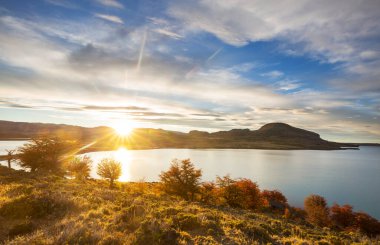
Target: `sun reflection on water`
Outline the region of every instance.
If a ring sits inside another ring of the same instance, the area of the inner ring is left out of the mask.
[[[118,180],[124,182],[132,180],[131,179],[130,168],[131,156],[130,152],[126,149],[122,147],[115,152],[115,160],[119,161],[121,163],[122,167],[122,174]]]

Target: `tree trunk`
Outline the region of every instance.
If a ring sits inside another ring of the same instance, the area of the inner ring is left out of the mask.
[[[112,179],[110,179],[110,188],[113,188],[114,182],[114,180]]]
[[[8,159],[8,168],[11,168],[11,161],[12,160]]]

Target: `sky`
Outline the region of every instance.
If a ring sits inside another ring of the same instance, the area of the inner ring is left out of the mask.
[[[124,122],[137,127],[150,127],[181,131],[197,130],[214,131],[242,128],[256,129],[269,122],[282,122],[319,133],[325,139],[346,142],[380,142],[380,0],[281,0],[237,0],[233,1],[221,0],[162,0],[123,1],[119,0],[0,0],[0,120],[55,123],[89,126],[109,125],[113,122]]]

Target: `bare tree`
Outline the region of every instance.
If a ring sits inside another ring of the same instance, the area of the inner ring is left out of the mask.
[[[7,152],[7,157],[6,157],[8,164],[8,168],[11,168],[11,163],[15,161],[16,159],[16,158],[15,154],[16,150],[10,150],[6,149],[5,151]]]

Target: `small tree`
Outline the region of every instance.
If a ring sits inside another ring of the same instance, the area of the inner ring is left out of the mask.
[[[82,181],[87,179],[90,175],[92,163],[92,159],[88,156],[85,156],[81,157],[76,157],[70,161],[68,162],[67,167],[68,172],[70,176],[75,177],[75,179],[80,180]]]
[[[69,153],[70,147],[70,142],[61,140],[58,138],[36,138],[25,144],[18,149],[20,162],[21,167],[28,168],[33,172],[35,171],[42,170],[61,174],[64,173],[63,168],[63,164],[67,158],[64,156]]]
[[[101,160],[97,167],[97,174],[101,177],[105,179],[109,180],[110,184],[110,188],[113,188],[114,184],[114,181],[118,179],[121,176],[122,172],[121,164],[122,163],[118,162],[112,158],[105,158]]]
[[[7,152],[7,156],[6,157],[8,165],[8,168],[11,168],[11,163],[16,160],[15,154],[16,150],[10,150],[6,149],[5,151]]]
[[[168,193],[180,196],[187,200],[193,200],[195,194],[198,190],[202,174],[200,169],[195,169],[194,165],[191,163],[190,159],[186,159],[182,160],[174,159],[172,162],[171,166],[167,172],[163,172],[159,175],[162,184],[163,190]]]
[[[309,222],[315,225],[322,227],[327,226],[329,223],[329,210],[327,206],[327,203],[324,197],[317,195],[311,195],[306,198],[305,198],[304,202],[305,210],[307,214],[307,218]]]

